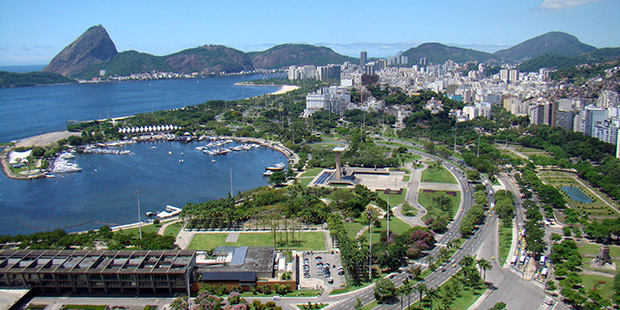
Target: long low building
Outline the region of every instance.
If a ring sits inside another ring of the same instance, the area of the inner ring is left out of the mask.
[[[192,271],[196,262],[196,252],[188,250],[124,250],[120,251],[72,250],[1,250],[0,255],[0,287],[23,288],[31,288],[39,290],[43,293],[59,294],[65,292],[112,295],[126,295],[130,294],[141,295],[171,295],[177,292],[186,292],[191,279]]]

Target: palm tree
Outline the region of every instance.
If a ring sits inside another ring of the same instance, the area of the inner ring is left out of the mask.
[[[486,270],[491,270],[492,268],[492,266],[490,262],[483,258],[479,259],[478,259],[476,263],[478,266],[478,267],[482,269],[483,273],[483,282],[485,282],[485,278]]]
[[[474,259],[471,255],[467,255],[461,259],[459,263],[462,267],[467,268],[465,267],[470,267],[473,265],[474,265],[475,260]]]
[[[403,292],[408,298],[407,306],[408,308],[411,304],[411,300],[410,302],[411,297],[411,293],[412,294],[414,290],[413,285],[411,282],[407,281],[403,284],[402,288]]]
[[[425,283],[421,282],[416,286],[413,288],[418,292],[420,297],[419,298],[420,302],[422,302],[422,296],[427,290],[428,289]]]
[[[433,300],[436,300],[440,298],[440,295],[437,288],[432,288],[427,290],[426,296],[429,300],[430,304],[430,309],[432,310],[433,308]]]

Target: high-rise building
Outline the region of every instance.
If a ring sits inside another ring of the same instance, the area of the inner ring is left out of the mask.
[[[367,52],[365,51],[361,51],[360,54],[360,66],[363,67],[366,65],[367,59]]]
[[[365,73],[368,75],[374,75],[375,73],[375,63],[373,62],[369,63],[368,62],[365,66]]]
[[[519,71],[515,69],[511,69],[509,72],[508,80],[511,82],[517,82],[519,79]]]
[[[500,79],[506,83],[508,83],[509,79],[509,70],[505,69],[501,69],[500,72]]]
[[[595,123],[603,121],[607,119],[607,110],[602,108],[598,108],[593,105],[589,105],[585,107],[585,123],[584,134],[588,136],[593,136],[593,130]]]
[[[383,69],[387,68],[387,63],[385,59],[380,59],[375,62],[375,71],[381,71]]]

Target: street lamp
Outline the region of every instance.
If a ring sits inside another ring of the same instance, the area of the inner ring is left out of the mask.
[[[371,228],[372,210],[369,204],[367,208],[367,214],[369,225],[369,230],[368,228],[369,234],[369,281],[372,281],[372,232]]]
[[[139,235],[140,241],[142,238],[141,221],[140,201],[140,195],[141,191],[139,190],[136,191],[137,198],[138,214],[139,231]]]
[[[386,242],[389,237],[390,233],[389,225],[390,207],[390,194],[391,190],[389,187],[387,190],[387,225]]]

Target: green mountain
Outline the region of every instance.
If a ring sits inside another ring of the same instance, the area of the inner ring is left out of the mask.
[[[12,72],[0,71],[0,88],[10,87],[29,86],[43,85],[65,83],[71,83],[76,82],[75,80],[68,78],[56,73],[50,72],[40,72],[18,73]]]
[[[494,55],[504,59],[519,61],[532,58],[543,55],[577,56],[578,55],[595,50],[595,47],[580,42],[575,36],[562,32],[548,32],[548,33],[532,38],[510,48],[495,52]]]
[[[402,55],[407,56],[410,63],[414,64],[418,63],[421,58],[426,57],[427,59],[427,63],[445,63],[448,59],[458,63],[462,63],[472,61],[484,62],[496,60],[497,57],[492,54],[475,50],[443,45],[439,43],[425,43],[409,49],[402,53]]]
[[[186,73],[198,72],[204,74],[227,72],[253,71],[254,68],[248,55],[241,51],[220,45],[206,45],[200,47],[184,50],[170,55],[164,56],[166,62],[175,72]]]
[[[155,71],[158,72],[169,72],[173,71],[170,65],[166,62],[164,58],[145,53],[141,53],[136,51],[130,50],[118,54],[110,60],[106,62],[93,65],[72,75],[78,78],[88,79],[99,75],[100,70],[106,70],[106,76],[111,76],[115,75],[120,76],[127,76],[136,73],[143,73]]]
[[[359,62],[354,58],[338,54],[331,49],[327,47],[304,44],[284,44],[278,45],[264,51],[248,53],[255,68],[270,69],[277,69],[293,65],[299,66],[302,65],[316,65],[341,64],[347,61],[352,62]]]
[[[523,62],[517,66],[517,70],[524,72],[533,72],[537,71],[541,68],[557,69],[562,69],[584,64],[590,64],[608,62],[618,60],[620,60],[620,48],[601,48],[575,56],[545,55],[538,56]]]

